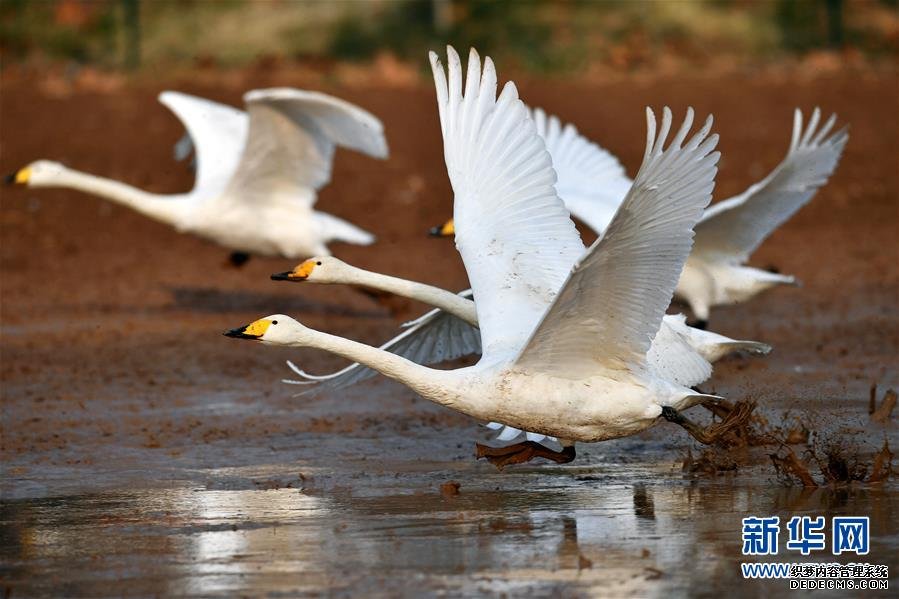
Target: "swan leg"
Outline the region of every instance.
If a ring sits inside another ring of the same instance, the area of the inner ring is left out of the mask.
[[[239,268],[243,266],[250,258],[250,254],[244,252],[234,251],[229,256],[227,264],[235,268]]]
[[[714,444],[729,432],[740,427],[747,422],[755,406],[751,402],[740,401],[733,405],[729,410],[727,406],[722,406],[724,417],[721,422],[713,423],[705,428],[688,419],[675,409],[668,406],[662,408],[662,415],[665,419],[682,427],[695,439],[704,444]]]
[[[476,443],[476,459],[486,458],[501,471],[506,465],[524,463],[537,458],[543,458],[551,460],[559,464],[571,462],[575,459],[576,453],[574,445],[566,446],[560,451],[553,450],[533,441],[526,441],[509,446],[496,448]]]

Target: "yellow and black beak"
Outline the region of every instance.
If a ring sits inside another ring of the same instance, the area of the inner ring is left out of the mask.
[[[317,264],[315,260],[308,260],[296,266],[292,271],[287,271],[270,275],[272,280],[278,280],[300,282],[307,280]]]
[[[429,235],[433,237],[449,237],[455,235],[454,223],[454,219],[449,219],[447,222],[440,226],[432,227],[429,231]]]
[[[228,337],[246,339],[259,339],[260,335],[253,334],[247,333],[247,329],[251,326],[247,325],[245,326],[231,329],[224,331],[223,335]]]
[[[222,334],[228,337],[244,339],[253,339],[258,340],[264,335],[268,328],[272,323],[272,321],[265,319],[260,319],[245,326],[232,329],[226,331]]]
[[[20,184],[24,185],[28,183],[31,174],[31,170],[29,167],[25,167],[14,173],[9,174],[4,177],[4,181],[7,185]]]
[[[293,271],[287,271],[279,273],[275,273],[270,276],[271,280],[282,281],[299,281],[304,280],[298,278],[294,275]]]

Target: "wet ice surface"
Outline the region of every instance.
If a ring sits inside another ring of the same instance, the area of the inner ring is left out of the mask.
[[[410,421],[399,431],[383,426],[341,434],[308,432],[276,435],[257,442],[223,440],[183,447],[177,454],[157,448],[117,448],[88,467],[75,464],[34,469],[31,455],[11,460],[4,478],[0,541],[4,579],[15,595],[202,595],[332,593],[356,596],[362,593],[412,594],[422,591],[452,594],[519,593],[593,595],[727,592],[735,587],[760,593],[786,591],[786,581],[744,583],[739,575],[740,519],[755,515],[870,515],[873,540],[868,562],[891,564],[894,577],[899,549],[899,498],[892,484],[808,491],[778,484],[764,456],[773,448],[756,448],[741,471],[710,478],[691,478],[679,470],[688,442],[679,429],[665,423],[639,437],[582,447],[577,461],[568,465],[536,464],[499,471],[471,457],[473,439],[484,434],[472,425],[457,422],[431,427],[420,422],[442,411],[416,401],[411,418],[394,385],[373,383],[363,393],[381,392],[384,406],[378,418]],[[205,397],[183,412],[228,413],[237,418],[262,408],[261,404],[244,405],[223,395],[217,402]],[[311,417],[346,402],[348,412],[359,403],[347,398],[309,400],[294,409]],[[439,485],[452,479],[460,483],[459,495],[442,495]],[[864,419],[846,414],[844,431],[862,430]],[[802,561],[782,548],[780,560]],[[894,436],[888,429],[864,437]]]
[[[896,556],[896,497],[881,490],[818,491],[811,493],[722,482],[695,484],[661,476],[646,464],[628,466],[626,476],[604,475],[605,467],[518,473],[507,477],[454,475],[462,480],[461,494],[444,498],[431,486],[428,474],[360,475],[355,480],[371,485],[360,494],[347,487],[291,489],[181,487],[110,492],[10,502],[4,506],[3,550],[7,580],[27,594],[111,595],[128,594],[231,594],[249,590],[255,592],[346,591],[349,595],[372,589],[387,591],[445,590],[463,592],[612,592],[650,594],[666,592],[723,590],[738,582],[739,519],[747,513],[872,514],[873,556]],[[771,583],[772,591],[786,583]]]

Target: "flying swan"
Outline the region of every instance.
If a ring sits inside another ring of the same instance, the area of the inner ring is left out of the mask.
[[[446,165],[455,196],[456,243],[469,276],[478,317],[483,353],[476,365],[453,370],[437,370],[373,347],[308,328],[288,316],[273,315],[224,333],[231,337],[260,340],[264,344],[319,348],[363,364],[406,385],[425,398],[484,421],[492,421],[558,438],[564,449],[556,452],[530,440],[503,448],[480,448],[481,454],[499,467],[543,456],[563,464],[575,458],[574,442],[594,442],[634,434],[654,425],[663,417],[680,425],[698,439],[708,441],[709,433],[683,417],[679,412],[699,402],[719,399],[667,381],[651,372],[646,357],[691,246],[692,230],[710,200],[718,156],[716,135],[709,136],[711,120],[684,145],[692,120],[690,113],[668,147],[664,147],[671,128],[671,113],[666,108],[658,135],[654,115],[647,109],[648,132],[643,164],[628,195],[602,238],[584,252],[578,233],[554,188],[555,174],[546,148],[511,81],[496,98],[496,71],[487,57],[482,75],[479,56],[471,50],[464,96],[459,56],[448,48],[448,79],[434,52],[430,57],[436,83]]]
[[[329,182],[335,146],[347,147],[380,159],[389,154],[381,121],[361,108],[323,93],[285,88],[252,90],[244,95],[247,112],[179,92],[165,91],[158,97],[183,123],[196,149],[196,180],[191,192],[179,194],[153,194],[120,182],[69,169],[59,163],[39,159],[6,178],[8,182],[37,187],[65,187],[97,195],[133,209],[149,217],[173,226],[180,232],[191,233],[213,241],[233,251],[231,259],[236,266],[245,262],[251,254],[300,258],[315,254],[330,255],[327,242],[338,241],[367,245],[374,241],[373,235],[335,216],[313,210],[318,190]]]
[[[767,177],[749,187],[741,194],[715,204],[706,210],[695,230],[694,247],[675,290],[675,295],[688,303],[697,321],[694,326],[705,328],[712,307],[744,302],[772,286],[783,284],[795,284],[795,278],[745,266],[749,257],[768,236],[809,201],[835,170],[848,139],[846,127],[828,136],[837,120],[834,114],[819,128],[821,112],[816,107],[804,130],[801,110],[795,109],[792,139],[786,156]],[[558,175],[557,190],[570,212],[599,234],[605,230],[632,183],[619,161],[609,152],[582,136],[572,124],[567,124],[537,108],[532,111],[540,135],[544,138]],[[442,226],[430,229],[433,236],[450,236],[454,233],[451,220]]]

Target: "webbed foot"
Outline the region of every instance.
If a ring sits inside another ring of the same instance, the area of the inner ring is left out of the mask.
[[[559,464],[571,462],[575,459],[576,453],[574,445],[565,447],[559,452],[532,441],[525,441],[517,444],[496,448],[476,443],[476,459],[485,458],[501,471],[506,465],[524,463],[537,458],[543,458],[551,460]]]

